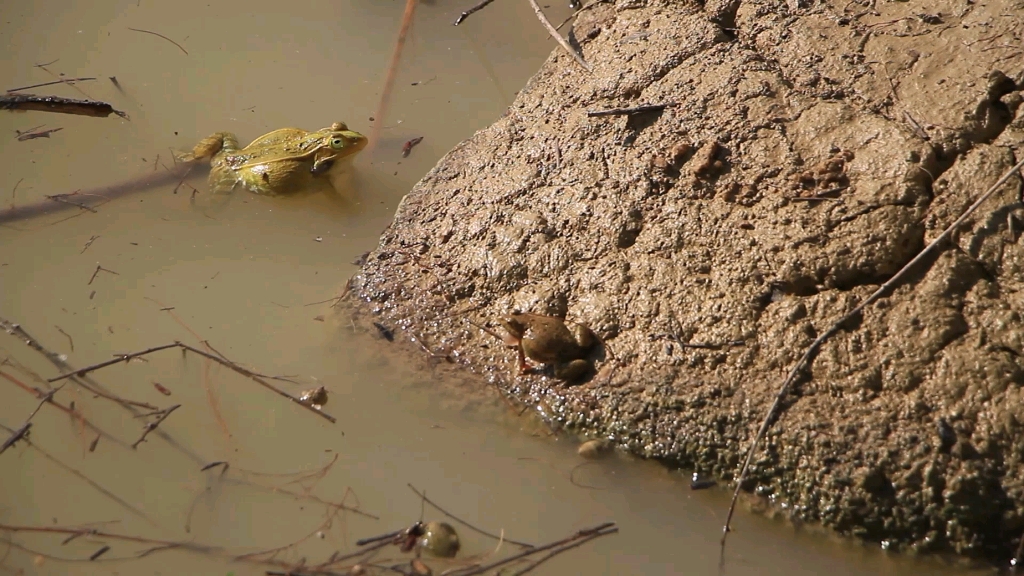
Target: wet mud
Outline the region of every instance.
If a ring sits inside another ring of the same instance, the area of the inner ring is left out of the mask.
[[[620,0],[590,5],[574,23],[571,35],[594,74],[557,49],[500,120],[454,148],[404,197],[392,222],[351,283],[357,312],[443,353],[511,398],[574,431],[608,439],[635,454],[732,481],[785,375],[812,341],[905,264],[1024,155],[1024,15],[1018,2],[962,3],[711,1]],[[1024,261],[1022,177],[1018,172],[962,227],[955,240],[825,345],[790,393],[753,459],[744,489],[793,521],[817,523],[892,550],[950,552],[1007,566],[1024,534]],[[603,340],[591,379],[574,386],[542,372],[518,375],[514,352],[495,337],[499,318],[513,310],[560,316],[588,326]],[[633,114],[587,114],[654,104],[660,106]]]

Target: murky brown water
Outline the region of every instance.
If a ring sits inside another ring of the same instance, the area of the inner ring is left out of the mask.
[[[164,408],[181,404],[159,428],[181,444],[178,449],[154,433],[134,451],[144,421],[71,383],[54,396],[109,434],[89,450],[96,433],[51,405],[32,418],[31,447],[21,442],[0,456],[0,524],[56,528],[79,527],[218,548],[212,551],[167,550],[132,558],[156,545],[86,535],[62,545],[68,533],[3,533],[0,569],[23,574],[262,574],[269,566],[231,558],[304,541],[276,553],[281,562],[314,564],[366,537],[406,526],[420,517],[420,500],[405,485],[411,483],[464,519],[511,538],[542,544],[607,520],[617,520],[622,532],[561,555],[534,572],[553,574],[707,574],[717,572],[719,530],[728,501],[724,491],[690,492],[686,476],[649,464],[616,457],[580,467],[574,440],[526,433],[514,426],[452,413],[424,398],[422,379],[373,355],[376,345],[331,322],[328,300],[356,269],[350,262],[373,245],[403,194],[452,146],[498,117],[553,46],[524,1],[502,0],[455,29],[449,23],[468,5],[441,0],[420,4],[381,141],[356,161],[359,203],[353,211],[320,198],[276,199],[238,193],[226,205],[202,210],[189,203],[191,189],[167,185],[107,203],[94,212],[68,212],[0,226],[0,317],[18,323],[77,367],[176,340],[199,346],[202,339],[233,360],[272,375],[291,375],[302,384],[273,381],[291,394],[321,382],[329,388],[332,424],[219,365],[171,349],[91,374],[118,395]],[[39,1],[3,5],[0,29],[7,55],[0,67],[6,88],[52,81],[55,74],[99,79],[77,85],[90,97],[111,102],[131,115],[131,121],[26,113],[0,115],[4,169],[0,175],[0,206],[8,207],[150,174],[170,164],[170,148],[187,148],[211,131],[232,130],[246,140],[283,125],[315,129],[340,119],[368,134],[404,3],[394,0],[357,0],[288,4],[254,1],[156,3],[143,1],[78,4]],[[724,574],[872,574],[963,573],[739,513]],[[48,389],[31,375],[54,376],[58,370],[12,336],[1,335],[0,424],[16,429],[39,402],[13,382]],[[496,543],[462,528],[465,555],[489,556]],[[16,142],[13,132],[40,125],[64,128],[50,138]],[[357,503],[376,520],[349,512],[332,516],[324,502]],[[401,144],[416,135],[426,139],[404,160]],[[81,97],[73,88],[37,88],[38,93]],[[212,461],[229,461],[228,474],[199,468]],[[128,28],[156,31],[180,43],[187,55],[164,39]],[[561,4],[549,10],[556,22],[569,12]],[[394,547],[376,561],[403,557]],[[112,547],[94,562],[87,559],[105,545]],[[516,549],[506,542],[496,557]],[[124,95],[106,77],[117,76]]]

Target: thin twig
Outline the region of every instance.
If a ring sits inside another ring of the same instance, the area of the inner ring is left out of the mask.
[[[502,537],[483,530],[457,517],[450,513],[428,498],[425,492],[421,492],[414,487],[410,482],[406,485],[418,496],[425,502],[449,518],[484,536],[497,540],[502,540]],[[523,548],[535,548],[534,545],[527,543],[504,538],[505,541]]]
[[[577,63],[590,73],[593,69],[583,60],[582,56],[575,51],[553,26],[544,14],[542,10],[535,0],[528,0],[533,8],[535,13],[551,37],[555,39],[564,50],[572,56]]]
[[[177,47],[186,55],[189,53],[179,44],[173,40],[159,33],[147,30],[133,28],[129,27],[128,29],[137,32],[150,34],[161,38],[173,44]]]
[[[132,449],[137,449],[137,446],[145,440],[149,433],[156,429],[172,412],[181,406],[180,404],[169,407],[161,412],[159,418],[155,421],[146,425],[142,434],[136,442],[132,444]]]
[[[723,528],[723,532],[720,545],[723,555],[731,519],[752,458],[760,440],[765,435],[788,392],[792,384],[826,341],[841,330],[846,323],[860,314],[868,306],[882,297],[896,285],[912,269],[952,236],[959,226],[1002,186],[1006,181],[1024,166],[1023,159],[1006,172],[937,237],[873,293],[814,340],[791,370],[783,381],[757,433],[751,442],[739,474]]]
[[[474,13],[484,8],[495,0],[483,0],[477,4],[463,12],[453,24],[455,26],[459,25],[468,17]]]

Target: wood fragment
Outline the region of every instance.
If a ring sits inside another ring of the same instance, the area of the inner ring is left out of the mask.
[[[110,546],[105,545],[92,554],[89,559],[90,561],[94,561],[110,550]]]
[[[43,96],[28,94],[7,94],[0,97],[0,110],[27,110],[51,112],[96,117],[108,117],[111,113],[125,119],[129,119],[127,114],[114,108],[108,103],[97,101],[81,99],[74,99],[55,96]]]

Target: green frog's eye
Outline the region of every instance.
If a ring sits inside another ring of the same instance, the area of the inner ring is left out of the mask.
[[[346,139],[339,137],[335,137],[331,139],[330,146],[334,149],[340,149],[345,148],[347,144]]]

